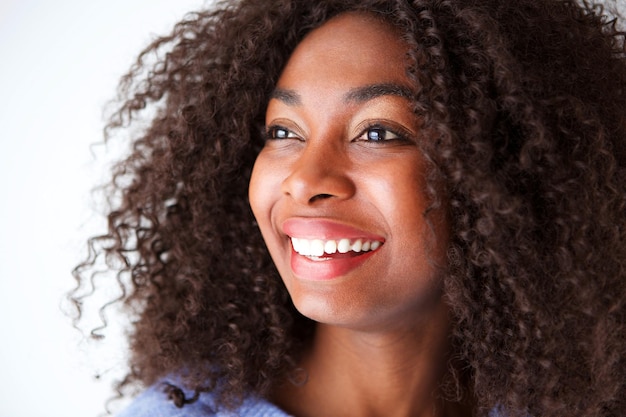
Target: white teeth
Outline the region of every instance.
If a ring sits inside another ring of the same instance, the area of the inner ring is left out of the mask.
[[[319,257],[323,255],[324,253],[324,242],[321,240],[319,240],[315,239],[317,240],[312,240],[310,246],[310,255]]]
[[[324,252],[328,254],[333,254],[337,252],[337,242],[333,240],[329,240],[325,243],[324,248]]]
[[[299,251],[305,253],[310,253],[310,241],[305,239],[299,239]]]
[[[338,252],[342,254],[346,253],[350,251],[351,247],[349,239],[342,239],[338,241],[337,248]]]
[[[378,249],[382,243],[375,240],[370,240],[358,239],[353,242],[346,238],[335,240],[308,239],[291,237],[291,240],[294,251],[303,256],[317,257],[321,257],[325,254],[331,255],[337,253],[344,254],[352,251],[358,253],[372,251]]]

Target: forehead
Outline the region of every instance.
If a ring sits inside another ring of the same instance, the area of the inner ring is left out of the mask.
[[[402,40],[395,28],[375,17],[364,13],[348,12],[335,17],[310,33],[296,48],[290,58],[278,82],[278,88],[295,88],[299,85],[312,84],[319,88],[325,87],[343,89],[373,83],[392,83],[409,85],[406,75],[406,55],[408,47]]]

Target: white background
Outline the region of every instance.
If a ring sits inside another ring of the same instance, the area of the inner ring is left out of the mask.
[[[157,34],[165,34],[187,12],[202,6],[205,0],[0,0],[0,417],[95,417],[103,412],[105,400],[111,396],[111,381],[123,371],[124,355],[122,339],[112,332],[102,344],[88,342],[74,329],[60,307],[64,294],[74,286],[70,271],[86,254],[85,239],[102,230],[103,224],[92,203],[89,189],[106,179],[105,161],[112,156],[100,147],[91,148],[101,137],[103,106],[114,94],[118,78],[125,72],[138,52]],[[99,383],[93,378],[96,374],[103,375]]]
[[[70,272],[86,253],[85,238],[102,231],[103,224],[90,196],[90,188],[107,178],[103,161],[111,156],[100,147],[90,147],[101,140],[102,112],[105,103],[114,96],[117,81],[141,49],[158,34],[164,34],[189,11],[203,6],[204,0],[0,0],[0,417],[94,417],[104,412],[104,403],[111,395],[111,380],[123,370],[124,353],[119,336],[111,335],[101,344],[85,341],[61,311],[63,295],[75,285]],[[95,374],[103,374],[100,383],[95,380]]]

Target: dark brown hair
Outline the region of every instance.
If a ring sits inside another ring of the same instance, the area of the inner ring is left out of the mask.
[[[623,37],[602,7],[585,2],[546,0],[321,0],[244,0],[219,3],[214,10],[190,14],[168,35],[152,42],[121,82],[119,104],[107,127],[107,136],[126,128],[132,135],[132,153],[116,165],[107,192],[112,201],[106,234],[90,239],[90,257],[75,270],[79,288],[70,296],[81,310],[82,295],[101,256],[115,272],[123,295],[119,300],[132,317],[130,370],[120,389],[138,382],[148,385],[167,375],[178,374],[182,385],[198,392],[213,391],[223,405],[234,405],[247,391],[263,395],[292,369],[315,324],[296,312],[267,252],[247,202],[247,189],[254,158],[263,144],[263,124],[266,102],[292,50],[307,33],[343,11],[364,10],[392,24],[410,46],[408,73],[416,85],[415,108],[431,138],[420,145],[433,165],[431,180],[443,182],[453,225],[445,287],[454,322],[455,363],[459,387],[472,393],[480,410],[499,406],[508,416],[626,416],[626,119],[626,70]],[[154,110],[146,120],[144,109]]]

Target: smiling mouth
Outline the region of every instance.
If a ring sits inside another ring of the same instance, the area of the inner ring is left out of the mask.
[[[355,239],[351,240],[347,238],[323,240],[321,239],[310,239],[290,237],[293,248],[295,252],[312,260],[321,261],[346,257],[358,256],[378,249],[383,243],[377,240],[361,239]]]

